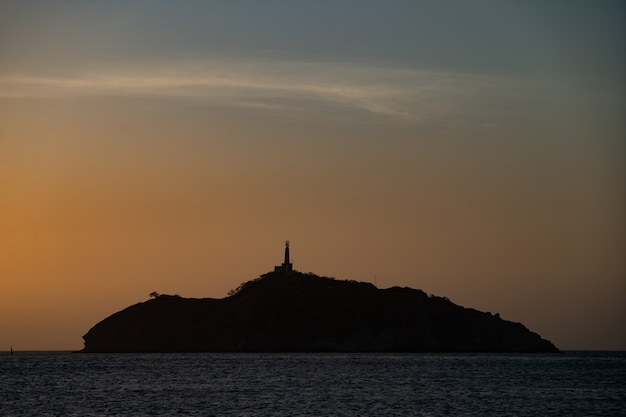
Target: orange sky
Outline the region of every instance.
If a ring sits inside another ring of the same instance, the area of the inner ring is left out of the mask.
[[[69,6],[41,21],[42,10],[25,6],[3,6],[21,19],[0,18],[0,23],[11,36],[0,43],[0,55],[9,58],[0,68],[0,350],[81,349],[83,335],[98,321],[127,306],[148,299],[151,291],[194,297],[223,297],[231,289],[270,270],[282,260],[282,242],[289,238],[294,267],[302,272],[374,282],[380,287],[411,286],[523,324],[564,349],[626,349],[626,265],[623,91],[607,80],[607,74],[621,74],[603,34],[613,27],[602,12],[578,3],[562,27],[550,26],[551,9],[526,11],[544,31],[525,32],[521,20],[508,29],[506,40],[528,46],[514,63],[508,52],[483,51],[482,68],[469,67],[475,60],[462,61],[462,47],[477,47],[479,40],[459,35],[456,55],[434,55],[428,43],[406,44],[389,39],[388,57],[378,48],[356,49],[346,56],[332,39],[321,39],[315,44],[301,32],[275,56],[249,38],[237,44],[225,28],[223,44],[211,44],[188,27],[210,18],[205,6],[196,12],[200,20],[166,14],[137,27],[140,8]],[[597,28],[588,50],[567,37],[579,10]],[[172,31],[170,26],[186,28],[180,38],[166,37],[178,55],[143,43],[142,37]],[[124,41],[103,45],[108,28],[97,26],[104,18],[123,26]],[[498,21],[497,16],[519,16],[503,7],[467,25]],[[252,28],[252,32],[271,45],[288,32],[274,33]],[[367,27],[370,4],[355,23],[357,32]],[[59,45],[59,59],[46,59],[47,47]],[[596,68],[580,58],[593,52]]]

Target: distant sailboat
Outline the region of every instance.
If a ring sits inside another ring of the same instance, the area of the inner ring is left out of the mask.
[[[12,346],[10,346],[10,354],[14,354],[14,352]]]

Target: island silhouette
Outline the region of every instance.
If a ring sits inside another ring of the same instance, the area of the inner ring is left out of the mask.
[[[152,299],[136,304],[114,314],[98,323],[83,336],[85,346],[80,352],[93,353],[126,352],[560,352],[555,346],[521,324],[501,319],[499,315],[460,306],[443,297],[434,296],[417,289],[394,287],[380,290],[370,283],[324,277],[295,271],[289,257],[289,242],[286,241],[284,262],[272,271],[244,283],[221,299],[204,298],[198,299],[152,293]]]

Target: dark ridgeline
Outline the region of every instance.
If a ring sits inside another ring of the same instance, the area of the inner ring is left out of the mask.
[[[445,298],[426,295],[423,291],[407,288],[378,289],[370,283],[337,280],[294,271],[289,259],[289,242],[286,242],[284,263],[271,272],[243,284],[223,299],[190,299],[177,296],[159,295],[148,301],[134,305],[114,314],[97,324],[84,336],[85,346],[82,352],[559,352],[554,345],[520,324],[502,320],[499,316],[459,306]]]

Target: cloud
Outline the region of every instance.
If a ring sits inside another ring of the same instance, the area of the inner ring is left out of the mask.
[[[91,71],[69,76],[52,76],[28,75],[0,76],[0,97],[44,97],[67,96],[125,96],[146,95],[159,97],[196,98],[221,106],[250,107],[272,110],[286,109],[296,105],[305,108],[312,103],[345,108],[380,116],[404,119],[418,122],[448,114],[469,96],[494,87],[494,80],[482,76],[452,73],[360,66],[354,64],[262,61],[212,61],[203,63],[176,65],[157,65],[140,68],[119,68]]]

